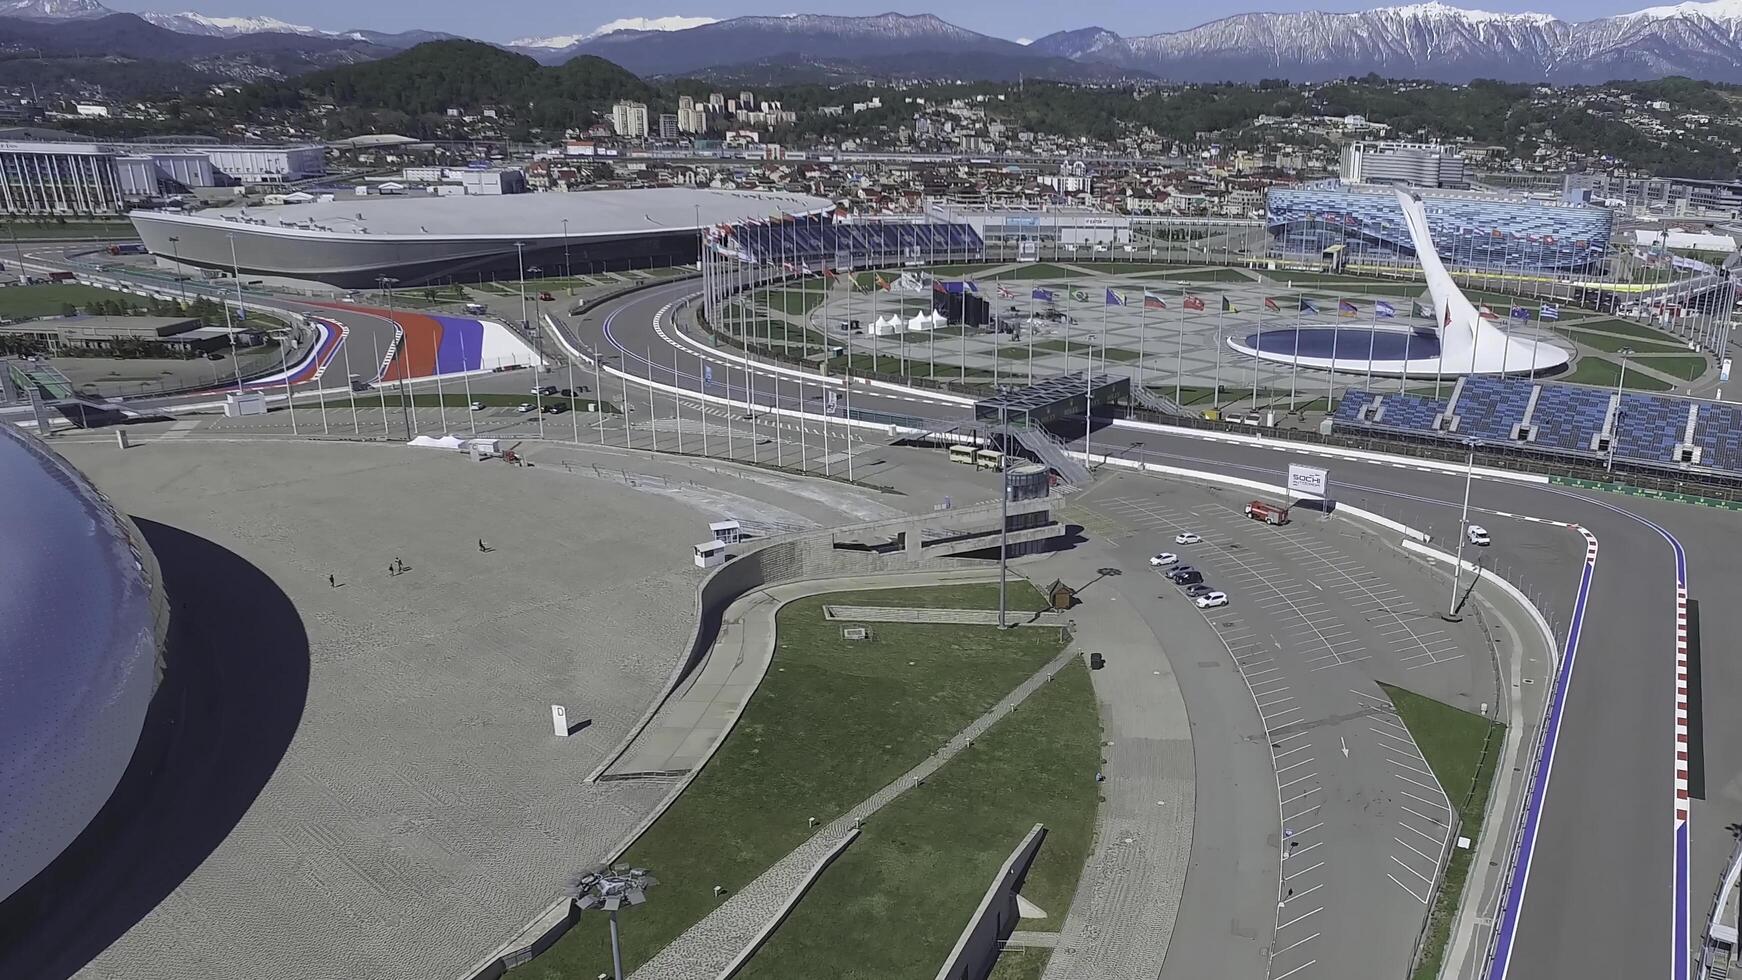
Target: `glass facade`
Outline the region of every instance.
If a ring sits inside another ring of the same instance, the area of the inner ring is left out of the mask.
[[[1613,215],[1606,209],[1581,205],[1554,204],[1516,199],[1428,192],[1422,196],[1435,246],[1449,268],[1494,268],[1546,272],[1587,272],[1599,266],[1611,238]],[[1281,255],[1318,257],[1337,247],[1350,259],[1412,259],[1416,256],[1393,191],[1326,185],[1268,191],[1266,227],[1272,251]]]

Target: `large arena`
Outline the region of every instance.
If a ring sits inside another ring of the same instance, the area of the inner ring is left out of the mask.
[[[548,276],[677,265],[697,261],[702,228],[780,216],[818,214],[833,207],[827,199],[789,193],[663,188],[574,193],[444,197],[384,195],[324,200],[314,203],[202,211],[135,211],[130,216],[148,250],[163,263],[278,279],[310,281],[343,288],[372,288],[384,275],[405,286],[513,279],[534,266]]]

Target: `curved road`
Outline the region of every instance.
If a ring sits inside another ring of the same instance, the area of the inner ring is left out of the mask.
[[[1551,763],[1533,793],[1532,843],[1515,881],[1493,978],[1687,977],[1688,948],[1703,928],[1711,887],[1732,845],[1726,829],[1742,808],[1742,712],[1698,719],[1688,744],[1677,743],[1677,691],[1687,687],[1677,664],[1678,589],[1698,600],[1702,581],[1727,591],[1742,525],[1726,512],[1509,480],[1479,478],[1472,489],[1472,505],[1479,510],[1572,523],[1591,530],[1603,554],[1589,580],[1583,623],[1567,653]],[[789,373],[764,366],[749,369],[672,328],[671,307],[697,289],[692,281],[645,289],[591,311],[570,325],[581,340],[636,377],[707,394],[766,403],[780,373],[784,405],[819,413],[824,391],[846,389],[839,379],[806,379],[801,399]],[[1337,495],[1451,539],[1456,533],[1464,474],[1401,462],[1335,458],[1329,464]],[[1289,462],[1311,447],[1210,440],[1201,435],[1109,426],[1095,433],[1096,451],[1281,483]],[[1540,590],[1564,628],[1581,593],[1581,569],[1554,555],[1506,551],[1510,572]],[[971,409],[922,392],[905,395],[853,385],[851,410],[920,419],[941,428],[971,418]],[[1717,702],[1742,690],[1742,668],[1727,660],[1705,658],[1702,687]],[[1742,622],[1732,603],[1704,608],[1704,635],[1733,636]],[[1692,800],[1678,797],[1678,754],[1691,766]],[[1709,803],[1700,797],[1707,783],[1719,791]]]

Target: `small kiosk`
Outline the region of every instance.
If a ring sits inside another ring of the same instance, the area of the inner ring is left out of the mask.
[[[712,540],[694,545],[694,563],[697,568],[713,568],[723,564],[726,556],[726,545],[718,540]]]
[[[725,545],[737,544],[741,541],[742,535],[740,523],[734,520],[710,522],[709,529],[715,541]]]

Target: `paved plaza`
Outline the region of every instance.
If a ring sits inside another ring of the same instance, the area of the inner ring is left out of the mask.
[[[805,496],[708,468],[643,459],[638,466],[570,447],[536,449],[532,468],[473,462],[462,455],[391,446],[186,438],[117,449],[112,441],[57,440],[57,447],[158,541],[174,534],[231,555],[291,612],[281,626],[305,661],[275,688],[232,691],[258,715],[260,732],[241,722],[224,741],[271,740],[268,719],[285,718],[283,738],[235,818],[175,880],[137,883],[160,890],[134,903],[123,881],[103,901],[138,906],[139,922],[119,931],[79,975],[118,978],[284,975],[312,978],[456,976],[549,904],[570,872],[604,856],[665,793],[666,781],[586,784],[582,779],[622,737],[667,676],[692,624],[696,580],[689,550],[722,511],[754,516],[754,500],[799,522],[831,522],[876,506],[851,487]],[[229,586],[243,573],[166,562],[165,582],[180,618],[217,618],[207,593],[236,604],[257,600]],[[551,736],[550,703],[565,703],[579,730],[571,738]],[[263,656],[268,644],[241,632],[223,641],[237,657]]]
[[[1326,397],[1326,372],[1258,361],[1228,348],[1225,341],[1298,326],[1340,324],[1354,330],[1432,328],[1432,319],[1412,316],[1416,303],[1431,305],[1420,283],[1368,283],[1355,288],[1292,280],[1288,274],[1213,268],[1156,268],[1133,263],[1131,273],[1116,267],[1045,263],[1036,267],[1017,264],[981,267],[969,274],[996,317],[1012,316],[1023,325],[1017,334],[965,331],[955,326],[877,336],[840,329],[843,322],[860,321],[861,327],[898,313],[908,320],[931,309],[931,289],[858,291],[842,276],[825,295],[814,280],[808,292],[794,286],[764,294],[758,313],[777,325],[806,326],[885,373],[959,378],[1016,383],[1083,368],[1090,358],[1095,369],[1129,374],[1170,398],[1177,387],[1183,403],[1210,408],[1219,382],[1223,407],[1289,409]],[[1367,386],[1367,375],[1341,371],[1332,383],[1335,391]],[[1533,325],[1513,328],[1520,338],[1539,336],[1548,344],[1556,336]],[[1436,380],[1432,375],[1407,381],[1409,390],[1433,390]],[[1403,379],[1374,378],[1374,388],[1396,390]],[[1355,312],[1339,317],[1339,299],[1352,301]],[[1382,317],[1380,303],[1388,303],[1394,315]],[[1166,308],[1145,305],[1146,295]],[[791,344],[800,344],[796,330],[788,335]]]

